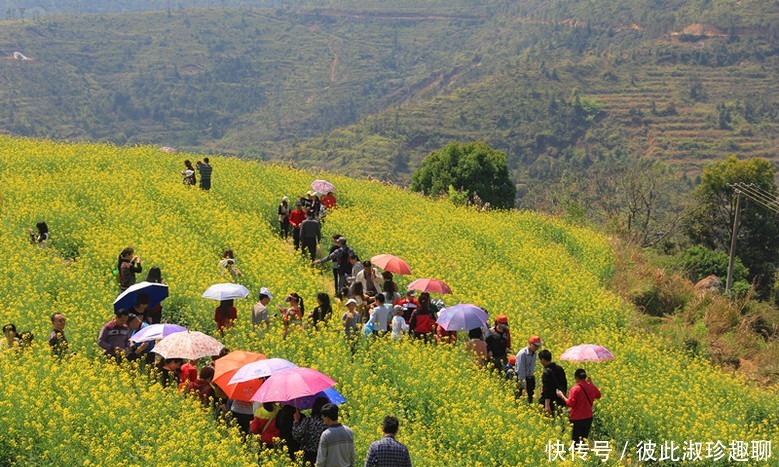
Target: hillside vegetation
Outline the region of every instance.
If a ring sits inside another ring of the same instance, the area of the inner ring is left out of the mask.
[[[377,436],[381,418],[389,412],[401,418],[401,441],[409,445],[415,465],[515,465],[545,462],[547,441],[568,437],[536,408],[515,402],[512,388],[479,368],[459,346],[360,340],[353,354],[337,322],[321,330],[293,330],[285,340],[280,322],[259,333],[251,329],[249,311],[260,286],[270,287],[276,297],[272,307],[288,292],[297,291],[311,308],[315,294],[330,287],[330,267],[318,270],[296,255],[275,233],[275,206],[280,196],[301,194],[315,177],[326,176],[338,186],[340,208],[326,219],[325,233],[342,232],[362,257],[389,252],[407,259],[417,277],[437,277],[447,282],[455,293],[446,302],[471,302],[510,317],[515,352],[529,335],[538,333],[555,356],[571,345],[594,341],[611,349],[618,358],[608,363],[585,365],[605,395],[596,405],[595,439],[611,441],[615,453],[626,441],[633,447],[640,441],[692,441],[771,440],[776,446],[779,408],[776,392],[753,387],[676,348],[664,348],[649,336],[629,331],[630,307],[604,288],[615,269],[607,238],[587,230],[531,212],[478,212],[371,182],[213,156],[213,189],[208,194],[180,184],[181,157],[163,153],[154,148],[52,143],[0,137],[0,184],[2,200],[0,247],[5,269],[0,286],[5,319],[34,332],[38,346],[45,347],[49,314],[56,310],[69,318],[66,332],[77,356],[54,363],[44,347],[24,354],[0,354],[0,380],[14,383],[0,385],[0,428],[6,435],[0,454],[21,464],[52,464],[178,462],[256,463],[254,448],[242,451],[235,431],[218,427],[206,414],[171,391],[147,385],[145,378],[101,361],[95,342],[99,327],[110,318],[116,285],[110,270],[120,249],[132,244],[146,266],[159,265],[172,294],[164,304],[163,318],[213,333],[213,303],[199,297],[208,285],[223,281],[217,263],[222,248],[233,247],[252,297],[238,303],[238,325],[222,339],[229,348],[259,351],[320,369],[338,381],[337,389],[345,395],[344,419],[355,431],[359,459]],[[28,243],[25,228],[45,218],[53,234],[48,248],[37,249]],[[219,442],[220,449],[189,449],[191,439]],[[283,453],[263,451],[264,460],[283,464]],[[576,366],[563,364],[570,375]]]
[[[117,15],[69,16],[48,15],[6,21],[0,35],[0,50],[9,57],[16,50],[33,60],[7,60],[0,69],[1,132],[74,140],[108,140],[122,145],[142,142],[202,151],[236,153],[247,157],[288,160],[303,166],[405,181],[427,153],[452,141],[483,140],[507,154],[513,178],[521,186],[520,197],[535,185],[559,178],[565,171],[584,172],[595,164],[610,164],[640,157],[670,161],[693,179],[704,163],[733,153],[776,159],[779,124],[777,57],[779,6],[767,0],[730,3],[690,2],[581,2],[535,1],[510,4],[503,2],[428,2],[293,2],[272,9],[250,8],[244,3],[228,2],[187,9],[163,7],[158,11]],[[106,12],[106,2],[92,2],[97,11]],[[203,6],[185,2],[179,6]]]

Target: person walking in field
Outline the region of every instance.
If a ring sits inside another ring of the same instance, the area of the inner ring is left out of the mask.
[[[549,415],[556,416],[556,409],[560,407],[564,404],[564,400],[558,397],[557,391],[567,392],[568,387],[566,375],[564,369],[552,361],[552,353],[545,349],[539,352],[538,358],[544,367],[542,375],[542,388],[541,401],[544,405],[545,412]]]
[[[268,288],[262,287],[259,294],[259,301],[254,305],[252,315],[252,323],[255,328],[261,325],[268,326],[270,323],[269,313],[267,306],[273,298],[271,293]]]
[[[328,403],[327,399],[323,397],[315,398],[310,417],[303,417],[298,410],[293,416],[293,427],[292,436],[299,442],[304,454],[304,462],[315,464],[316,462],[318,446],[322,434],[327,428],[322,419],[321,412],[322,407]]]
[[[290,213],[289,220],[290,225],[292,229],[293,237],[293,245],[295,250],[298,250],[300,247],[300,240],[301,226],[304,220],[306,220],[306,212],[304,211],[302,202],[298,201],[296,204],[295,209]]]
[[[218,332],[223,335],[225,330],[232,327],[237,319],[237,310],[234,306],[234,299],[229,299],[227,300],[222,300],[215,310],[214,320],[216,323]]]
[[[283,196],[279,204],[277,212],[280,225],[280,232],[281,238],[286,240],[289,236],[290,220],[290,214],[291,212],[289,204],[289,199],[287,196]]]
[[[488,357],[493,363],[495,369],[499,372],[503,372],[508,360],[507,355],[510,348],[508,333],[508,319],[506,315],[500,314],[496,319],[494,327],[489,330],[489,333],[485,340],[488,350]]]
[[[338,414],[339,410],[337,405],[330,403],[323,405],[321,411],[323,420],[327,428],[321,435],[318,447],[316,462],[316,467],[346,467],[355,466],[356,459],[356,455],[354,443],[354,436],[350,428],[341,424],[338,420]]]
[[[202,162],[198,162],[197,169],[200,175],[200,189],[208,191],[211,187],[212,167],[209,162],[209,158],[205,157]]]
[[[561,398],[570,409],[569,419],[572,424],[572,440],[577,443],[581,443],[584,438],[588,440],[593,421],[593,413],[592,408],[595,400],[601,398],[601,393],[598,388],[594,385],[584,369],[577,369],[574,374],[576,383],[571,389],[567,398],[561,390],[557,390],[557,396]]]
[[[101,328],[98,337],[98,344],[106,356],[113,357],[117,363],[121,363],[122,359],[126,356],[129,351],[130,345],[129,338],[131,332],[127,324],[129,317],[129,310],[125,309],[120,309],[115,312],[115,317]]]
[[[321,229],[319,221],[315,217],[314,212],[308,211],[306,220],[303,221],[300,226],[300,241],[302,245],[301,251],[305,255],[307,250],[310,255],[312,261],[316,260],[317,248],[318,244],[321,239]]]
[[[368,449],[364,466],[367,467],[412,467],[410,455],[407,447],[395,439],[399,428],[399,422],[397,418],[393,416],[386,416],[383,421],[382,428],[384,436],[381,440],[373,442]]]
[[[536,385],[535,377],[536,357],[536,352],[541,348],[542,344],[540,337],[535,335],[530,337],[528,345],[519,351],[516,356],[516,371],[519,387],[518,396],[522,396],[523,390],[527,392],[527,399],[528,405],[532,403],[534,392]]]

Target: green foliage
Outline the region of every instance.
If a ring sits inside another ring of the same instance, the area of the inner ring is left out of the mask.
[[[715,275],[722,279],[726,278],[727,274],[729,259],[729,255],[720,251],[714,251],[699,245],[686,249],[676,260],[679,267],[685,271],[689,279],[695,282],[711,274]],[[735,258],[733,277],[734,282],[745,280],[749,275],[749,271],[743,264],[739,258]]]
[[[460,206],[467,204],[469,200],[469,194],[468,190],[459,190],[455,189],[453,185],[450,184],[448,188],[448,199],[454,204]]]
[[[764,159],[755,158],[740,160],[733,156],[729,156],[723,161],[711,165],[704,169],[700,185],[695,189],[694,197],[697,207],[687,221],[685,227],[687,235],[696,243],[711,249],[724,252],[729,250],[737,201],[736,193],[730,185],[737,183],[751,184],[777,197],[777,188],[775,178],[775,169],[770,162]],[[743,198],[742,203],[741,221],[737,239],[737,255],[749,271],[748,279],[756,283],[758,292],[765,296],[770,292],[779,259],[779,218],[772,212]]]
[[[411,189],[429,195],[436,195],[442,193],[448,193],[452,190],[464,190],[470,193],[469,199],[473,201],[477,196],[495,208],[513,208],[516,189],[509,177],[505,153],[491,149],[485,142],[474,142],[465,144],[453,143],[431,153],[423,160],[422,167],[413,174]]]

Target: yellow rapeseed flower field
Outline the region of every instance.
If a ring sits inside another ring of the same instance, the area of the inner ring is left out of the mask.
[[[493,316],[504,312],[510,319],[514,353],[524,346],[530,334],[539,334],[555,357],[572,344],[597,343],[608,347],[618,358],[608,363],[584,365],[604,394],[597,404],[593,438],[610,442],[614,450],[609,462],[614,464],[626,442],[630,447],[624,460],[639,461],[635,446],[641,442],[720,442],[769,440],[777,448],[779,401],[775,393],[759,390],[675,349],[659,349],[651,339],[628,331],[628,306],[601,285],[615,271],[607,239],[595,233],[533,212],[477,212],[373,182],[213,156],[213,188],[209,193],[181,184],[182,160],[196,155],[166,154],[149,147],[123,148],[106,145],[64,144],[0,137],[0,253],[3,259],[0,291],[3,319],[35,334],[36,346],[26,352],[6,351],[0,355],[0,461],[11,459],[20,465],[248,465],[257,463],[257,445],[241,443],[236,430],[217,423],[196,404],[126,368],[104,363],[96,344],[98,331],[111,317],[118,284],[111,273],[119,251],[131,245],[142,258],[144,269],[158,265],[172,294],[164,303],[164,319],[214,334],[214,302],[199,297],[210,284],[225,281],[217,264],[223,248],[232,248],[243,275],[238,279],[253,292],[249,299],[237,301],[238,323],[222,340],[229,348],[257,351],[318,369],[334,378],[348,402],[342,406],[343,421],[353,428],[360,463],[370,442],[379,438],[382,417],[391,413],[401,420],[399,439],[409,447],[415,466],[528,465],[548,462],[547,443],[570,438],[570,429],[545,417],[538,408],[516,403],[512,386],[476,366],[460,346],[424,345],[409,341],[369,340],[346,341],[337,319],[320,329],[292,330],[285,339],[278,318],[268,329],[252,330],[250,313],[261,286],[274,292],[272,311],[288,292],[297,291],[311,310],[317,292],[332,292],[330,265],[312,267],[276,234],[276,207],[281,197],[303,194],[312,179],[325,177],[337,185],[340,209],[328,215],[324,224],[323,249],[333,232],[341,232],[364,259],[383,252],[402,256],[417,276],[444,279],[455,292],[444,301],[477,303]],[[50,330],[49,315],[57,310],[68,317],[66,333],[75,355],[60,361],[51,358],[45,342]],[[52,239],[44,249],[32,247],[24,230],[42,219],[49,224]],[[286,465],[284,452],[263,450],[260,455],[266,465]],[[563,363],[572,383],[575,365]],[[338,318],[343,310],[336,299],[333,313]],[[411,278],[395,276],[403,287]]]

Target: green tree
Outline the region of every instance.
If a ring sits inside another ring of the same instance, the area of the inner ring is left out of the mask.
[[[487,143],[479,141],[468,143],[451,143],[443,148],[433,151],[423,160],[422,165],[412,176],[412,190],[431,195],[448,194],[450,185],[457,191],[467,191],[472,201],[476,195],[484,202],[489,202],[491,206],[499,208],[513,208],[517,189],[509,176],[506,155],[499,151],[493,150]]]
[[[693,242],[714,250],[726,252],[729,250],[736,208],[736,192],[730,185],[737,183],[752,184],[776,197],[777,189],[775,178],[775,169],[769,161],[757,158],[739,160],[734,156],[728,156],[724,161],[712,164],[704,169],[700,184],[696,189],[693,196],[697,207],[686,223],[685,228],[687,234]],[[770,292],[779,260],[779,216],[742,196],[741,205],[742,209],[740,227],[737,233],[737,245],[736,254],[750,271],[749,279],[756,283],[759,294],[764,297]]]

